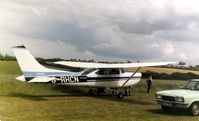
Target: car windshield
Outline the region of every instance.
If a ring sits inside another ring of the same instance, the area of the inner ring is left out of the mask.
[[[191,81],[187,83],[183,88],[184,89],[197,90],[199,90],[199,81]]]

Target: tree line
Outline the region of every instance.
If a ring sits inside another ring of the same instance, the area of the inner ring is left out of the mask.
[[[7,54],[4,55],[0,53],[0,60],[3,61],[15,61],[17,59],[13,56],[11,56]]]
[[[183,73],[175,72],[171,74],[161,73],[159,73],[151,71],[147,71],[143,73],[142,74],[142,78],[149,78],[150,74],[154,79],[171,80],[186,80],[195,79],[199,79],[199,75],[189,72],[190,73]]]

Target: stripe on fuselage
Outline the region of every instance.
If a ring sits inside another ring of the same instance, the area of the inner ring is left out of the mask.
[[[62,72],[23,72],[24,76],[27,77],[32,77],[45,76],[68,76],[72,75],[72,73]]]
[[[55,76],[56,80],[53,80],[52,83],[75,83],[90,82],[102,82],[117,81],[123,81],[128,79],[130,77],[94,77],[78,76],[56,76],[56,78]],[[26,80],[29,81],[34,78],[36,77],[26,77]],[[132,79],[138,78],[142,78],[140,77],[132,77]]]

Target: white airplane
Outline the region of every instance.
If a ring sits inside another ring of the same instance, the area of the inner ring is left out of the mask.
[[[115,64],[97,63],[75,62],[63,61],[55,62],[55,64],[59,64],[71,67],[86,68],[82,71],[78,72],[73,72],[65,71],[54,69],[47,68],[38,63],[37,61],[27,49],[22,45],[23,46],[16,46],[12,48],[19,64],[20,68],[23,73],[24,74],[20,76],[15,79],[22,81],[26,81],[30,83],[49,83],[63,85],[82,86],[86,86],[91,88],[89,91],[89,95],[94,95],[100,93],[110,94],[118,96],[116,97],[120,99],[121,99],[126,95],[130,95],[130,87],[138,83],[141,79],[142,74],[138,72],[141,68],[141,67],[154,66],[161,66],[171,64],[177,64],[177,62],[164,62],[142,63],[122,63]],[[129,72],[125,71],[125,68],[136,68],[136,72]]]

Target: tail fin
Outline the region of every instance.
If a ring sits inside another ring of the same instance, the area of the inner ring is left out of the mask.
[[[58,76],[62,76],[67,74],[68,73],[67,71],[63,71],[54,69],[50,69],[43,66],[37,62],[37,61],[27,49],[23,45],[21,46],[16,46],[11,49],[13,50],[20,67],[22,72],[23,72],[23,75],[16,78],[18,80],[22,81],[39,82],[48,82],[54,79],[53,77]]]
[[[21,69],[23,73],[26,72],[63,72],[63,71],[52,69],[47,68],[38,63],[37,61],[32,55],[25,47],[26,46],[21,45],[23,46],[16,46],[11,49],[13,50],[18,62]]]
[[[24,47],[26,46],[21,45],[23,46],[17,46],[13,47],[13,50],[18,62],[20,67],[23,73],[24,72],[47,72],[52,70],[50,69],[48,69],[39,64],[29,51]]]

